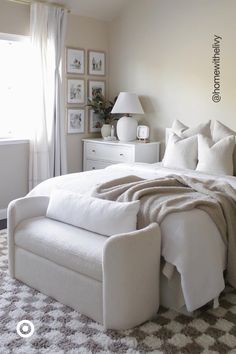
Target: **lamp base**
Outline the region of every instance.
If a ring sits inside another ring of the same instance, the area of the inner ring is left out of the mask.
[[[137,134],[137,128],[138,124],[136,120],[135,119],[131,117],[124,116],[120,118],[117,123],[117,135],[119,140],[125,142],[136,140]]]

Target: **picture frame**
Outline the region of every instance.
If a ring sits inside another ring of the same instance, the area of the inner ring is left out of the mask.
[[[85,102],[85,80],[83,79],[73,79],[69,78],[68,80],[67,78],[67,103],[70,104],[84,104]]]
[[[88,52],[88,74],[90,75],[101,76],[105,76],[106,74],[106,53],[102,51],[90,50]]]
[[[92,109],[90,109],[88,113],[89,113],[89,133],[101,132],[102,123],[101,120],[100,120],[98,115],[94,113]]]
[[[105,95],[105,81],[99,80],[88,80],[88,97],[91,98],[97,93],[100,92],[104,97]]]
[[[85,50],[80,48],[76,48],[68,47],[66,49],[66,73],[69,74],[78,74],[82,75],[85,74]]]
[[[67,111],[67,133],[69,134],[80,133],[84,133],[85,131],[85,111],[84,109],[76,108],[68,108]]]

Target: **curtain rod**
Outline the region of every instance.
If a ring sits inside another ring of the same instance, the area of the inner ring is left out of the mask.
[[[35,0],[9,0],[7,1],[12,2],[20,4],[29,5],[34,2],[38,2],[46,4],[50,6],[55,6],[60,7],[68,11],[68,13],[72,12],[69,10],[71,9],[69,9],[65,6],[64,5],[52,2],[49,2],[41,0],[33,1]]]

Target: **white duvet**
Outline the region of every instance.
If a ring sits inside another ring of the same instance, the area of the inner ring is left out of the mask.
[[[224,288],[224,283],[223,272],[225,268],[226,254],[226,248],[215,225],[208,215],[203,211],[196,209],[191,211],[177,213],[173,213],[167,216],[160,226],[162,235],[162,255],[166,261],[176,266],[181,276],[181,283],[186,306],[188,311],[192,311],[200,307],[218,296]],[[143,178],[155,178],[162,177],[172,174],[195,176],[204,179],[220,179],[231,184],[236,189],[236,177],[208,175],[194,171],[186,170],[177,170],[162,167],[161,163],[153,164],[145,164],[137,163],[135,164],[121,164],[113,165],[101,170],[70,174],[50,179],[41,183],[30,192],[28,196],[41,195],[50,195],[51,191],[55,189],[64,189],[89,195],[95,186],[106,181],[129,175],[136,175]]]

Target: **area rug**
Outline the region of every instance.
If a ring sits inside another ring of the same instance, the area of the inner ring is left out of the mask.
[[[153,320],[133,329],[124,331],[105,331],[101,325],[82,315],[70,308],[61,304],[49,297],[42,294],[18,281],[12,279],[8,277],[7,245],[6,232],[1,230],[0,235],[0,353],[29,354],[40,353],[61,354],[65,353],[76,354],[106,354],[110,353],[129,354],[154,353],[174,354],[183,353],[196,354],[200,353],[209,354],[236,353],[236,291],[229,287],[225,290],[220,299],[220,307],[213,309],[209,306],[204,308],[194,317],[190,317],[162,308]],[[32,336],[24,338],[17,334],[16,328],[18,323],[23,320],[28,320],[32,322],[35,330]]]

